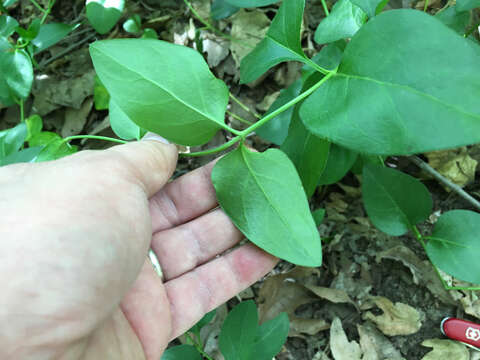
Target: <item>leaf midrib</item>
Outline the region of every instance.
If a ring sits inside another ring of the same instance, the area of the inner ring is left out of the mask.
[[[366,81],[370,81],[384,86],[388,86],[400,88],[404,89],[410,92],[427,98],[444,106],[452,109],[464,115],[472,117],[480,121],[480,115],[473,113],[467,112],[455,105],[448,103],[443,100],[425,92],[423,92],[410,86],[406,85],[397,84],[376,79],[370,77],[350,74],[342,73],[337,73],[336,76],[340,76],[349,79],[357,79]]]
[[[105,56],[109,58],[114,62],[139,76],[143,79],[157,86],[163,90],[179,102],[181,103],[195,112],[199,113],[201,115],[217,124],[221,127],[223,125],[211,117],[207,115],[198,109],[193,107],[177,96],[168,89],[165,88],[158,83],[146,77],[142,74],[140,72],[136,71],[129,67],[119,62],[113,57],[97,48],[93,48],[98,51]]]

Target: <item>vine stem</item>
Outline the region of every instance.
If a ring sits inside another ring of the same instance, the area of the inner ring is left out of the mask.
[[[227,110],[226,113],[232,117],[233,118],[239,121],[244,124],[248,125],[249,126],[253,124],[252,122],[241,117]]]
[[[427,12],[428,7],[429,3],[429,0],[425,0],[425,3],[423,11],[426,12]]]
[[[480,210],[480,202],[478,201],[456,184],[455,184],[439,173],[429,165],[417,156],[412,156],[408,158],[416,165],[423,170],[429,174],[441,183],[452,190],[478,210]]]
[[[251,110],[248,106],[243,103],[236,97],[230,92],[229,91],[229,95],[233,101],[237,103],[242,109],[256,117],[258,119],[259,119],[262,117],[259,115],[255,112]]]
[[[24,101],[22,100],[19,101],[20,114],[20,118],[22,123],[25,121],[24,112]]]
[[[45,13],[46,11],[47,10],[43,9],[43,7],[38,4],[36,0],[30,0],[30,1],[40,12]]]
[[[75,136],[70,136],[64,139],[63,139],[62,143],[66,143],[76,139],[92,139],[108,141],[123,144],[125,144],[129,142],[119,139],[101,136],[91,135],[73,135]]]
[[[213,360],[202,348],[193,338],[189,333],[188,331],[186,334],[185,334],[188,339],[192,342],[194,346],[200,354],[208,360]]]
[[[324,11],[327,17],[328,15],[329,17],[329,11],[325,0],[321,0],[322,6]]]
[[[244,139],[251,133],[259,127],[288,109],[304,99],[316,90],[333,76],[337,73],[337,68],[329,73],[314,85],[305,91],[295,98],[285,104],[276,110],[269,114],[264,117],[257,122],[240,132],[236,131],[237,136],[233,138],[229,141],[215,148],[199,152],[191,153],[180,153],[181,156],[187,156],[194,157],[199,156],[210,155],[227,149],[239,141]]]

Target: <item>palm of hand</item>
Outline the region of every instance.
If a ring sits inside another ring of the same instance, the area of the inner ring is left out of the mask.
[[[163,146],[162,155],[152,155],[153,142],[144,142],[115,148],[102,152],[85,152],[61,161],[36,165],[23,165],[2,169],[0,175],[3,190],[0,194],[0,247],[0,282],[6,284],[5,295],[0,301],[0,357],[8,359],[137,359],[158,360],[169,341],[183,333],[205,314],[248,286],[271,269],[277,260],[250,244],[244,245],[220,257],[216,256],[238,243],[243,238],[224,213],[216,207],[215,194],[209,178],[212,164],[196,170],[162,187],[175,167],[176,151],[172,146]],[[159,278],[146,256],[149,246],[155,251],[163,270],[165,283]],[[19,214],[24,218],[33,220],[19,226]],[[142,152],[152,159],[138,158]],[[54,191],[46,191],[45,186],[52,187]]]

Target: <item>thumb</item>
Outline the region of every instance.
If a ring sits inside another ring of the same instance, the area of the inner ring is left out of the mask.
[[[120,157],[126,172],[127,176],[131,177],[133,181],[137,182],[144,188],[147,195],[151,197],[163,187],[172,175],[176,167],[178,155],[178,151],[175,145],[169,144],[166,140],[155,134],[149,133],[140,141],[128,143],[123,145],[115,146],[105,151]]]

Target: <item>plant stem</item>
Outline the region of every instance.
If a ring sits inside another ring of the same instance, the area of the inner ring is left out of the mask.
[[[312,59],[306,58],[306,63],[312,67],[316,70],[325,75],[326,75],[332,72],[331,70],[328,70],[320,66],[311,60]]]
[[[247,105],[244,104],[230,92],[229,95],[232,99],[235,102],[244,110],[249,113],[256,117],[258,119],[260,119],[262,117],[250,109]]]
[[[425,171],[444,185],[452,190],[478,210],[480,210],[480,202],[478,201],[466,192],[459,186],[453,183],[449,180],[439,173],[429,165],[417,156],[412,156],[408,158],[420,168]]]
[[[202,348],[193,338],[188,332],[185,334],[188,339],[192,342],[194,346],[200,354],[208,360],[213,360]]]
[[[329,11],[325,0],[321,0],[322,6],[324,11],[327,17],[328,15],[329,17]]]
[[[63,139],[62,143],[70,142],[71,140],[80,139],[92,139],[108,141],[123,144],[125,144],[129,142],[119,139],[101,136],[91,135],[74,135],[76,136],[71,136],[64,139]]]
[[[24,114],[24,101],[22,100],[19,101],[20,114],[20,118],[22,123],[25,121]]]
[[[414,224],[411,228],[417,239],[421,244],[423,241],[423,237],[419,230],[418,229]]]
[[[30,1],[40,12],[45,13],[46,11],[47,10],[43,9],[43,7],[42,7],[34,0],[30,0]]]
[[[426,240],[428,240],[435,241],[443,243],[448,244],[455,246],[466,248],[468,248],[467,246],[451,241],[444,239],[432,236],[426,236],[422,238]]]
[[[429,3],[429,0],[425,0],[425,3],[423,11],[426,12],[427,12],[428,7]]]
[[[336,74],[336,68],[334,71],[330,72],[324,77],[314,85],[307,90],[302,93],[298,96],[290,101],[271,113],[267,115],[251,126],[246,129],[240,132],[240,136],[245,137],[259,127],[270,120],[286,110],[304,99],[316,90],[333,76]]]
[[[249,126],[251,126],[253,124],[252,122],[241,117],[227,110],[226,113],[232,117],[233,118]]]
[[[209,155],[214,154],[227,149],[242,139],[240,136],[236,136],[229,141],[225,143],[220,146],[207,150],[198,152],[190,153],[182,153],[178,154],[181,156],[188,157],[195,157]]]

